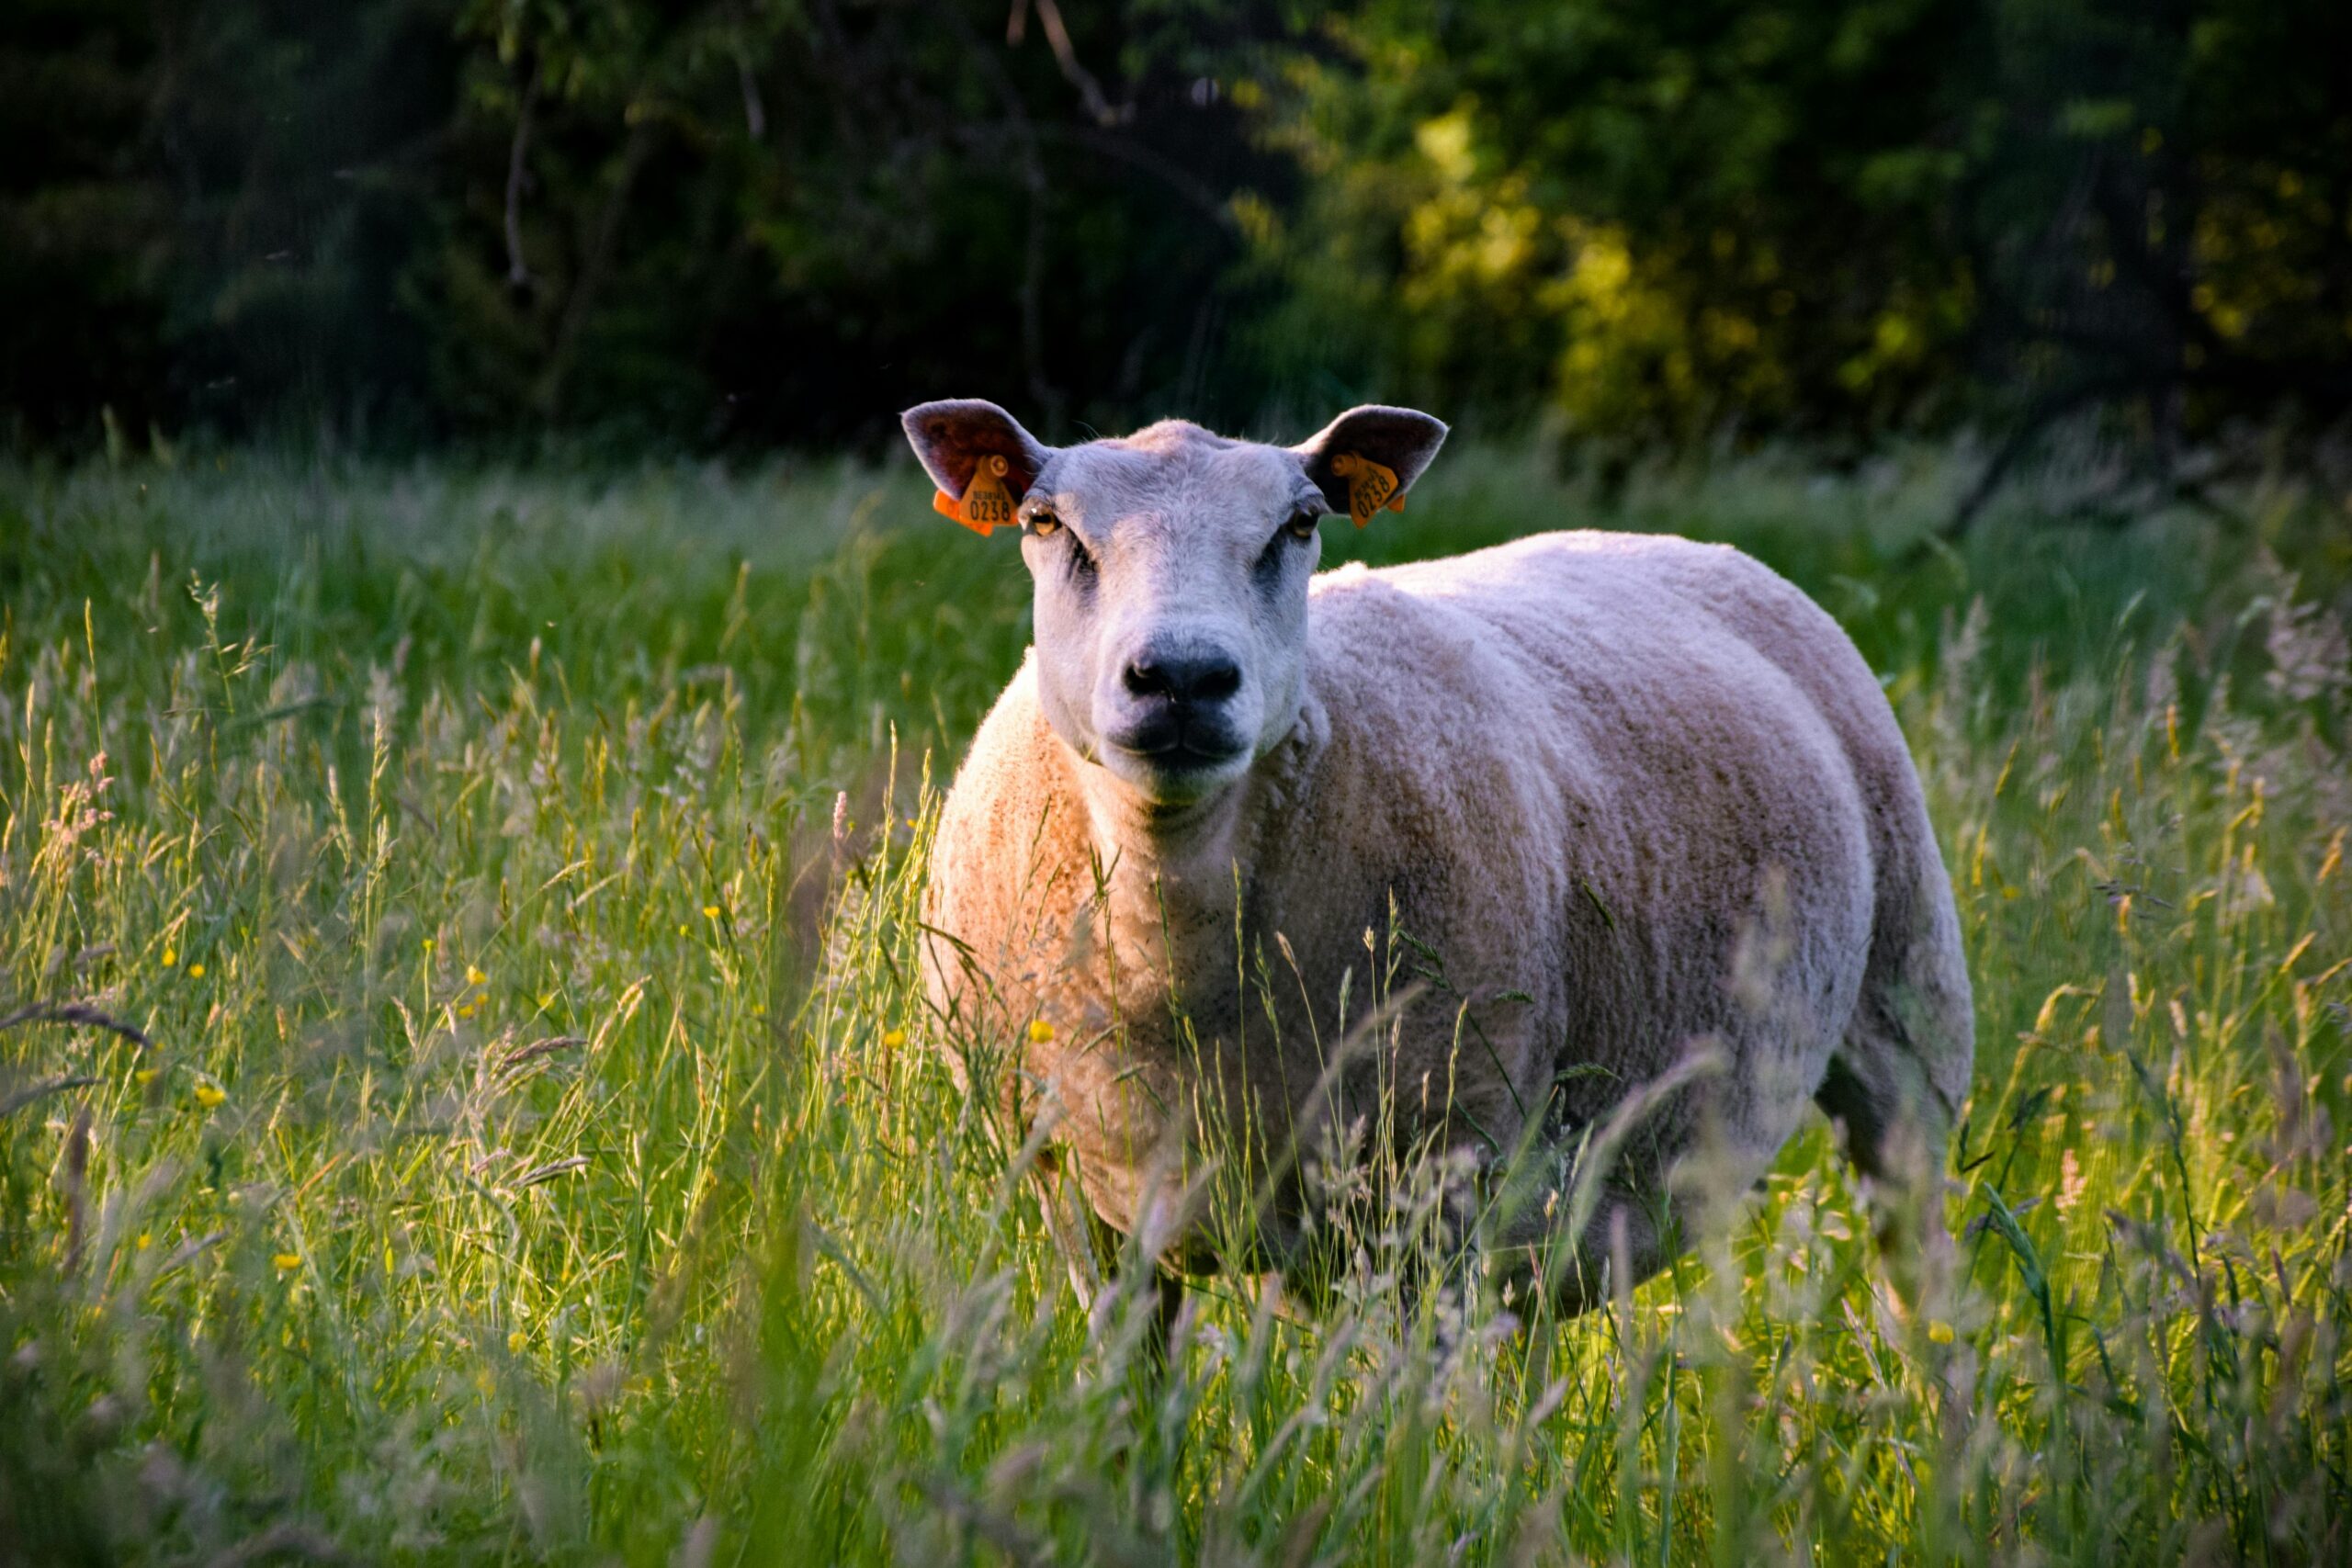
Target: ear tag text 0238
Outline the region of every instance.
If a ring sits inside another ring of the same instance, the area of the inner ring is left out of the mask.
[[[1358,527],[1363,527],[1385,504],[1391,511],[1402,512],[1405,502],[1393,469],[1357,454],[1350,453],[1335,456],[1330,464],[1331,472],[1349,480],[1349,512]]]
[[[943,492],[934,495],[933,509],[987,537],[996,526],[1013,524],[1013,501],[1002,479],[1009,470],[1008,459],[998,454],[978,458],[960,501]]]

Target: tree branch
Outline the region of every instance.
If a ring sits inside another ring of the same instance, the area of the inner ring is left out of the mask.
[[[1035,0],[1036,11],[1061,73],[1078,91],[1088,114],[1099,124],[1106,127],[1117,125],[1132,117],[1132,105],[1114,106],[1106,99],[1099,82],[1080,62],[1057,0]]]
[[[650,149],[650,117],[630,128],[613,190],[599,216],[593,243],[571,291],[539,389],[540,412],[552,424],[560,414],[561,395],[577,342],[609,271],[624,218],[631,199],[635,182]]]
[[[1936,532],[1946,540],[1957,539],[1969,530],[2016,464],[2021,460],[2052,424],[2076,410],[2127,390],[2142,383],[2139,377],[2119,374],[2097,374],[2084,377],[2069,386],[2041,395],[2022,417],[1950,519]]]
[[[536,57],[524,91],[512,143],[504,193],[504,234],[509,267],[507,283],[516,290],[527,288],[532,280],[524,256],[520,206],[527,175],[526,161],[540,80],[540,68]]]

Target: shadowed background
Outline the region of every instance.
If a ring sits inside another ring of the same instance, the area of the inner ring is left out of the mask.
[[[297,432],[375,448],[571,435],[705,450],[884,444],[894,410],[943,392],[995,395],[1053,440],[1178,412],[1227,426],[1295,427],[1372,393],[1502,425],[1539,422],[1611,462],[1644,446],[1802,434],[1844,455],[1885,434],[1970,426],[2030,444],[2051,421],[2092,413],[2170,476],[2177,446],[2242,422],[2324,430],[2352,400],[2352,12],[2327,0],[1811,0],[1312,5],[1186,0],[1061,6],[1054,1],[526,0],[17,0],[0,25],[0,440],[54,448]]]

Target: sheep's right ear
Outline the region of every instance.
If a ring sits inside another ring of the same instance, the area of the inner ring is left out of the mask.
[[[910,446],[939,490],[933,508],[987,536],[995,526],[1012,525],[1014,505],[1034,482],[1051,454],[1001,407],[984,400],[958,399],[926,402],[905,412],[900,418]]]
[[[1364,405],[1348,411],[1306,442],[1291,449],[1334,512],[1348,512],[1361,528],[1383,507],[1402,511],[1405,493],[1426,469],[1449,433],[1444,423],[1416,410],[1383,405]]]

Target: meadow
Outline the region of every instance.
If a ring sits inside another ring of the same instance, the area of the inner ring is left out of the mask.
[[[937,520],[911,468],[415,465],[195,452],[0,472],[0,1562],[2340,1562],[2352,1558],[2352,819],[2351,500],[2285,482],[2083,522],[2061,472],[2013,491],[1954,544],[1928,537],[1967,484],[1967,464],[1931,447],[1837,476],[1766,456],[1594,490],[1520,447],[1448,452],[1402,517],[1327,525],[1325,560],[1406,558],[1577,524],[1667,530],[1738,543],[1808,588],[1854,632],[1912,739],[1959,897],[1977,990],[1979,1067],[1947,1200],[1959,1265],[1914,1314],[1894,1312],[1851,1176],[1816,1118],[1730,1230],[1607,1309],[1565,1324],[1444,1290],[1406,1292],[1372,1248],[1319,1321],[1289,1322],[1233,1281],[1203,1281],[1175,1364],[1153,1370],[1137,1294],[1080,1305],[1046,1239],[1024,1147],[953,1088],[912,967],[917,905],[936,792],[1028,637],[1016,551]]]

